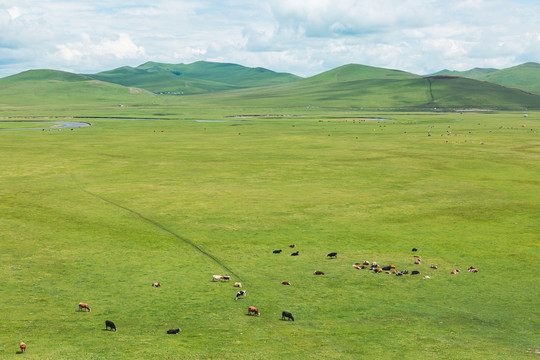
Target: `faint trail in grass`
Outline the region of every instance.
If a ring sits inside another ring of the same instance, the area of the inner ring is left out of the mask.
[[[81,185],[75,178],[72,173],[71,175],[74,181],[82,191],[94,197],[112,205],[119,208],[131,213],[146,222],[151,224],[156,227],[166,232],[185,243],[191,246],[201,253],[209,258],[235,277],[242,281],[240,277],[224,264],[219,260],[211,254],[202,249],[196,244],[190,240],[176,233],[155,221],[144,216],[138,212],[129,208],[112,201],[90,191],[81,186]]]

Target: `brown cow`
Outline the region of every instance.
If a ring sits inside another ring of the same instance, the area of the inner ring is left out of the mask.
[[[258,316],[260,316],[260,312],[259,311],[256,307],[252,306],[249,306],[248,309],[248,315],[255,314]]]
[[[234,287],[238,287],[241,288],[242,286],[242,284],[238,282],[237,281],[234,285]]]
[[[430,267],[434,269],[438,269],[438,266],[433,264],[432,263]]]
[[[21,342],[20,345],[21,352],[25,352],[26,348],[26,344],[23,342]]]
[[[284,285],[291,285],[290,282],[286,281],[285,281],[280,282]]]
[[[473,272],[477,273],[478,271],[478,269],[473,266],[469,267],[468,270],[469,272]]]
[[[369,265],[370,264],[369,261],[367,261],[367,260],[363,262],[363,265]]]
[[[415,264],[421,264],[421,259],[419,258],[415,260]]]
[[[230,281],[231,280],[231,276],[221,276],[221,280],[228,281]]]
[[[452,270],[451,273],[452,274],[457,274],[461,271],[458,269],[454,269],[456,270]]]
[[[316,271],[315,270],[314,275],[325,275],[325,273],[321,271]]]
[[[91,310],[88,304],[84,303],[80,303],[78,304],[79,310],[79,311],[83,310],[86,311],[86,309],[89,313]]]
[[[293,244],[290,244],[289,247],[291,248],[293,248],[297,245]]]
[[[151,285],[154,287],[160,287],[161,285],[161,283],[160,282],[156,282]]]

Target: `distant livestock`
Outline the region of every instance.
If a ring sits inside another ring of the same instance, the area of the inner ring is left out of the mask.
[[[430,268],[434,269],[438,269],[438,266],[433,264],[431,264]]]
[[[284,311],[282,313],[282,318],[280,319],[285,320],[290,320],[294,321],[294,317],[293,316],[290,312]]]
[[[289,281],[282,281],[281,283],[284,285],[291,285]]]
[[[88,304],[84,303],[79,303],[78,305],[79,311],[86,311],[90,312],[91,310]]]
[[[179,332],[183,331],[179,328],[176,329],[171,329],[167,330],[167,334],[179,334]]]
[[[25,346],[27,345],[23,342],[20,343],[20,348],[21,352],[25,352],[27,346]]]
[[[282,252],[282,250],[280,249],[278,250],[274,250],[273,252],[274,254],[278,254]]]
[[[293,248],[297,245],[293,244],[290,244],[289,247],[291,248]]]
[[[115,325],[112,321],[107,320],[105,321],[106,325],[106,330],[110,329],[112,331],[113,329],[116,333],[117,330],[117,327]]]
[[[471,272],[477,273],[478,271],[478,269],[473,266],[472,266],[468,268],[468,271]]]
[[[326,257],[335,258],[337,257],[337,252],[332,252],[326,255],[328,256]]]
[[[151,285],[154,287],[160,287],[161,285],[161,283],[159,282],[155,282]]]
[[[415,264],[421,264],[421,259],[419,258],[415,260]]]
[[[326,274],[322,271],[316,271],[315,270],[314,275],[324,275]]]
[[[291,253],[291,256],[298,256],[299,255],[299,251],[295,251],[297,252]]]
[[[256,307],[253,306],[249,306],[248,309],[248,315],[255,315],[260,316],[260,312],[259,311]]]
[[[454,269],[456,270],[452,270],[451,273],[452,274],[457,274],[461,271],[458,269]]]
[[[421,273],[418,271],[412,271],[411,275],[417,275]]]
[[[223,280],[226,281],[230,281],[231,279],[231,277],[229,276],[213,275],[213,277],[212,281],[219,281]]]
[[[370,262],[366,260],[366,261],[363,262],[363,265],[370,265]]]
[[[244,297],[247,296],[246,293],[248,291],[244,290],[240,290],[242,291],[238,291],[236,295],[235,300],[238,300],[239,297],[244,296]]]
[[[241,288],[242,286],[242,284],[238,282],[237,281],[234,285],[234,287],[238,287]]]
[[[417,252],[419,250],[417,248],[413,248],[412,250],[413,252]]]

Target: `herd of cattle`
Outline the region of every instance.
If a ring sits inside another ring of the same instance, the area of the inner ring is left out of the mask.
[[[366,260],[361,263],[356,263],[352,266],[359,270],[368,268],[375,273],[380,273],[393,274],[397,276],[401,276],[409,274],[409,270],[397,270],[395,265],[390,264],[386,266],[381,267],[375,261],[371,262]],[[229,282],[232,276],[213,275],[212,281],[222,281]],[[118,331],[116,326],[111,320],[105,320],[105,330]],[[260,312],[256,306],[249,306],[247,315],[252,315],[261,316]],[[293,314],[287,311],[282,311],[282,315],[281,320],[294,320]],[[89,305],[82,302],[78,304],[79,311],[92,312]],[[236,293],[235,300],[247,296],[247,290],[241,290]],[[422,265],[422,258],[418,255],[413,255],[415,258],[414,265]],[[167,334],[179,334],[182,330],[179,328],[167,330]],[[326,257],[333,259],[337,258],[337,252],[330,252]],[[27,346],[23,341],[20,344],[21,353],[25,352]],[[470,272],[477,273],[478,269],[471,265],[467,270]],[[326,275],[323,271],[316,270],[313,275]],[[411,275],[419,275],[421,271],[414,270],[410,272]],[[151,285],[156,288],[161,286],[161,282],[156,282]],[[284,280],[280,284],[287,285],[292,285],[289,281]],[[455,269],[450,272],[452,274],[458,274],[461,270]],[[241,283],[235,281],[234,287],[242,287]],[[272,251],[275,254],[281,254],[282,249]],[[291,253],[291,256],[299,256],[299,251]],[[438,269],[437,265],[431,264],[430,269]],[[413,248],[411,252],[417,252],[418,248]],[[297,246],[292,244],[288,246],[293,248]],[[427,275],[423,279],[428,279],[431,277]]]

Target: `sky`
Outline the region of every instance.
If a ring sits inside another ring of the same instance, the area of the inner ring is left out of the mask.
[[[31,69],[51,69],[82,73],[94,73],[124,66],[136,66],[151,61],[175,64],[196,62],[200,60],[233,63],[251,67],[262,67],[279,72],[286,72],[307,77],[350,63],[402,70],[422,75],[445,69],[466,70],[476,67],[504,68],[527,62],[540,62],[540,0],[195,0],[0,0],[0,78]]]

